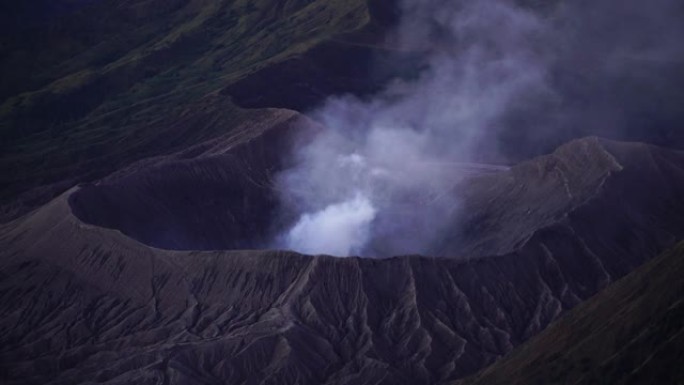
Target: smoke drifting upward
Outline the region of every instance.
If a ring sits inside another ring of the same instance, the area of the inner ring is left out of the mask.
[[[656,21],[654,14],[672,11],[673,1],[657,1],[644,7],[642,34],[636,33],[649,47],[636,46],[635,31],[625,36],[610,36],[611,52],[602,55],[591,50],[604,44],[601,37],[603,19],[591,20],[585,26],[577,24],[605,8],[606,1],[547,9],[543,12],[502,0],[455,1],[433,0],[406,0],[402,5],[402,21],[393,35],[394,45],[425,54],[429,65],[414,80],[394,80],[381,94],[364,100],[348,95],[330,98],[312,116],[329,129],[294,154],[295,166],[281,173],[278,180],[284,212],[296,219],[276,242],[278,246],[315,254],[382,256],[419,253],[433,254],[436,241],[452,226],[460,208],[458,185],[474,162],[501,160],[508,148],[501,148],[501,138],[532,135],[543,139],[564,136],[570,126],[600,118],[602,123],[624,121],[625,114],[619,103],[603,103],[601,111],[592,111],[591,116],[581,116],[577,102],[592,87],[581,89],[568,87],[566,75],[573,73],[577,53],[582,52],[588,62],[580,66],[604,78],[631,73],[635,64],[619,59],[640,60],[659,58],[649,75],[680,59],[681,49],[672,49],[672,41],[652,41],[652,35],[663,31],[663,27],[648,30]],[[597,36],[590,38],[593,28],[598,28]],[[666,31],[670,37],[681,30]],[[658,80],[648,79],[647,85]],[[611,20],[608,12],[603,18]]]
[[[308,253],[319,253],[323,249],[327,253],[335,255],[347,255],[360,252],[368,239],[370,222],[374,219],[376,211],[367,197],[359,194],[348,201],[337,204],[333,204],[314,214],[304,214],[294,227],[287,234],[287,244],[301,252]]]

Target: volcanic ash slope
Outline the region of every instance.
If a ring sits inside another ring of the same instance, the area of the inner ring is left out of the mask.
[[[263,136],[228,145],[201,146],[176,157],[145,162],[94,185],[74,188],[41,208],[2,227],[0,241],[0,379],[7,384],[143,383],[316,384],[425,384],[462,378],[488,365],[537,333],[566,311],[676,243],[684,234],[684,154],[638,143],[619,143],[590,138],[570,142],[553,153],[497,173],[474,178],[467,188],[464,204],[465,212],[441,247],[442,258],[414,256],[379,259],[337,258],[273,251],[198,251],[151,247],[138,228],[126,227],[126,216],[150,201],[145,217],[155,217],[162,209],[174,211],[173,189],[163,189],[164,184],[210,183],[235,186],[270,179],[268,143],[282,143],[273,130]],[[192,220],[193,225],[203,229],[202,216],[187,207],[170,215],[177,223]],[[242,164],[254,171],[217,173],[217,165]],[[115,210],[97,211],[104,195]],[[199,242],[191,232],[183,245]],[[199,239],[211,247],[212,238]],[[108,195],[109,188],[123,193]]]

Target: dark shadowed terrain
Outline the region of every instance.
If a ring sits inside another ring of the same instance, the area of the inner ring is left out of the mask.
[[[314,257],[279,251],[174,251],[148,247],[145,243],[176,249],[209,248],[215,226],[240,238],[244,227],[229,225],[239,221],[245,206],[257,211],[269,205],[261,201],[202,212],[200,208],[211,203],[210,195],[196,202],[197,210],[177,211],[154,193],[157,183],[178,183],[188,186],[215,186],[230,182],[250,186],[253,182],[267,193],[268,186],[232,173],[235,153],[254,167],[268,163],[262,148],[270,133],[242,143],[231,143],[229,137],[203,145],[191,152],[139,164],[109,180],[73,188],[40,209],[2,227],[2,373],[7,383],[75,383],[93,380],[109,383],[217,382],[240,383],[431,383],[461,378],[483,368],[539,332],[565,312],[676,243],[683,235],[684,154],[642,144],[609,142],[591,138],[575,141],[548,155],[497,173],[471,179],[473,215],[467,224],[482,229],[443,251],[445,258],[412,256],[376,259]],[[145,237],[153,227],[159,235],[173,230],[183,244]],[[527,208],[543,194],[549,204]],[[641,186],[646,183],[658,192],[657,199]],[[109,192],[130,182],[125,194]],[[159,215],[167,215],[169,220],[158,224]],[[217,171],[214,162],[228,164]]]
[[[672,69],[670,84],[631,82],[628,72],[612,78],[569,59],[549,75],[565,93],[574,95],[572,109],[591,115],[605,105],[624,104],[628,123],[621,132],[570,119],[557,136],[539,137],[521,121],[509,116],[513,128],[499,132],[495,142],[509,163],[497,166],[449,162],[442,166],[455,181],[439,191],[417,191],[433,199],[410,206],[408,210],[435,210],[437,199],[456,202],[421,255],[409,255],[374,238],[375,258],[303,254],[274,247],[273,239],[297,219],[297,213],[284,209],[279,175],[294,165],[290,154],[329,130],[310,113],[332,95],[351,94],[364,101],[395,80],[414,81],[430,63],[422,50],[401,48],[389,37],[402,18],[397,2],[353,0],[214,1],[206,0],[25,0],[0,6],[0,384],[407,384],[682,384],[684,302],[684,142],[679,129],[682,72]],[[524,6],[546,12],[559,2],[523,1]],[[586,60],[603,47],[586,45]],[[578,36],[566,42],[571,49],[585,40]]]
[[[1,6],[10,32],[1,35],[0,78],[0,198],[3,218],[13,218],[41,204],[78,182],[97,179],[142,158],[171,153],[222,134],[241,123],[261,116],[261,112],[240,109],[220,90],[259,69],[294,56],[329,38],[360,27],[369,21],[368,11],[364,1],[282,1],[275,7],[271,1],[139,0],[122,2],[114,0],[45,2],[41,0],[28,0]]]
[[[681,365],[684,324],[683,309],[684,286],[683,247],[681,243],[675,247],[621,280],[585,303],[580,305],[509,356],[475,376],[456,384],[536,384],[540,383],[635,384],[655,383],[664,384],[678,384],[684,382],[684,369]]]

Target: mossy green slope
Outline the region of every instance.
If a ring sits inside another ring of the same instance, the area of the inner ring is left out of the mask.
[[[31,207],[30,200],[39,203],[77,182],[101,176],[137,159],[166,153],[227,131],[256,112],[239,109],[218,91],[258,69],[301,53],[329,38],[359,28],[369,21],[365,0],[212,1],[206,0],[171,1],[147,0],[126,1],[102,0],[12,31],[0,40],[5,55],[0,60],[3,73],[0,85],[0,147],[0,200],[4,204],[31,189],[35,190],[20,206],[4,207],[2,216],[13,217]]]

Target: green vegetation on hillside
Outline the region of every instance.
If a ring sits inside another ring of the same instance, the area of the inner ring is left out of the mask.
[[[359,28],[369,21],[365,0],[289,0],[285,1],[253,0],[137,0],[131,1],[101,0],[72,12],[30,25],[0,38],[0,45],[7,54],[0,59],[2,77],[0,84],[0,202],[5,203],[31,188],[39,188],[23,199],[28,208],[30,200],[43,201],[73,184],[100,176],[137,159],[166,153],[227,131],[255,112],[239,109],[219,90],[266,66],[301,53],[330,37]],[[12,217],[22,212],[22,208],[4,206],[3,217]]]

